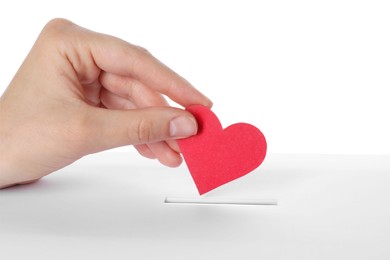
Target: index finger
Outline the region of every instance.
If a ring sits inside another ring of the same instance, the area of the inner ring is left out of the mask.
[[[158,92],[162,93],[177,103],[185,107],[194,104],[200,104],[211,107],[212,103],[207,97],[195,88],[186,80],[161,62],[144,49],[114,37],[106,35],[95,33],[95,40],[91,41],[90,47],[91,55],[98,67],[105,71],[123,76],[127,76],[132,77]]]

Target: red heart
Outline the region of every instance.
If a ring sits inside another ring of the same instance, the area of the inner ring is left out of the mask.
[[[220,186],[245,175],[257,168],[263,161],[265,157],[267,146],[265,138],[261,131],[252,125],[245,123],[240,123],[234,124],[224,129],[216,115],[207,107],[200,105],[191,105],[185,109],[194,115],[197,120],[198,126],[198,131],[197,135],[184,139],[177,140],[185,161],[200,194],[201,195]]]

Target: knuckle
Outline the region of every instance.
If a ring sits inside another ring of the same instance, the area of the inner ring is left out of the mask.
[[[151,55],[150,51],[147,49],[143,47],[138,45],[134,45],[137,49],[141,51],[141,53],[148,54],[146,55]]]
[[[137,140],[139,144],[148,143],[152,142],[155,138],[155,134],[153,130],[154,129],[152,121],[146,119],[142,119],[139,123],[138,125],[137,134]],[[129,132],[130,138],[134,133],[134,132],[130,130]]]
[[[66,46],[69,42],[69,39],[77,26],[70,21],[62,18],[54,18],[47,23],[42,30],[38,40],[38,42],[44,46],[44,49],[48,49],[57,48],[62,46]]]
[[[45,29],[57,29],[61,27],[72,25],[73,23],[66,19],[62,18],[56,18],[52,19],[46,24]]]
[[[73,26],[73,23],[65,19],[59,18],[54,18],[47,23],[43,29],[42,32],[43,35],[47,37],[44,38],[55,39],[56,39],[61,36],[64,36],[64,31],[70,27]]]

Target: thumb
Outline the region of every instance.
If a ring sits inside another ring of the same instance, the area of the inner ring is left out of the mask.
[[[170,107],[153,107],[130,110],[112,110],[92,107],[88,116],[89,128],[87,139],[88,150],[92,152],[96,152],[122,146],[157,142],[164,140],[184,138],[193,135],[197,134],[197,124],[193,115],[189,112],[181,109]]]

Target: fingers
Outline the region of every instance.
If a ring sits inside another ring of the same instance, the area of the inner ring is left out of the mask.
[[[166,142],[156,142],[158,143],[153,143],[153,147],[149,145],[150,149],[152,149],[154,154],[158,155],[157,158],[161,164],[171,167],[175,167],[179,166],[182,162],[182,158],[180,154],[171,149]]]
[[[166,166],[172,167],[176,167],[180,165],[181,164],[183,160],[180,154],[176,152],[169,147],[168,146],[166,142],[156,142],[158,143],[153,143],[153,153],[152,151],[149,147],[149,145],[144,145],[146,144],[134,146],[140,154],[145,157],[151,159],[158,159],[160,163],[164,164]],[[155,153],[160,155],[157,158],[155,155]]]
[[[193,87],[189,82],[159,61],[143,48],[131,44],[115,37],[91,31],[63,19],[55,19],[46,25],[40,38],[40,43],[45,42],[43,49],[55,46],[61,54],[72,66],[72,67],[82,85],[93,83],[102,71],[108,72],[114,74],[133,78],[157,92],[164,94],[179,104],[185,107],[192,104],[201,104],[207,106],[212,106],[211,101],[204,95]]]
[[[148,147],[150,146],[146,144],[136,145],[134,146],[137,151],[143,156],[150,159],[165,158],[166,158],[167,150],[168,152],[169,153],[174,152],[174,160],[179,162],[180,163],[168,162],[172,167],[179,166],[182,160],[182,158],[180,154],[180,150],[176,141],[177,140],[167,140],[166,143],[168,147],[163,148],[165,149],[161,149],[158,146],[160,142],[156,143],[152,143],[158,145],[153,146],[153,151]],[[169,160],[165,159],[159,159],[160,162],[166,162]],[[156,153],[160,153],[158,158],[155,154]],[[168,158],[173,158],[173,156],[169,156]]]
[[[201,104],[207,106],[211,106],[212,102],[204,95],[193,87],[189,82],[179,75],[163,64],[149,53],[143,49],[113,37],[96,33],[90,42],[90,48],[91,54],[97,66],[103,70],[112,74],[124,76],[133,78],[145,85],[158,92],[166,95],[174,101],[185,107],[194,104]]]
[[[100,95],[100,100],[103,105],[107,108],[111,109],[126,110],[133,109],[137,108],[135,104],[130,100],[114,94],[106,89],[102,88]]]
[[[155,155],[146,144],[141,144],[139,145],[134,145],[135,149],[143,156],[150,159],[156,159],[157,157]]]
[[[182,161],[179,149],[177,143],[173,140],[168,140],[165,142],[161,142],[153,143],[138,145],[134,145],[135,149],[142,155],[147,158],[153,159],[157,159],[165,165],[173,167],[180,165],[181,161]],[[112,109],[133,109],[138,107],[131,101],[122,97],[112,93],[106,89],[102,89],[101,96],[101,101],[105,107]],[[165,106],[166,102],[160,95],[161,99],[159,103]],[[147,103],[137,102],[139,106],[147,106]],[[139,101],[143,99],[140,98],[136,98],[134,99]],[[129,97],[133,101],[134,97]],[[132,94],[135,94],[135,91],[132,91]]]
[[[87,121],[89,132],[85,134],[88,140],[89,152],[96,152],[126,145],[143,144],[156,143],[161,141],[188,137],[197,133],[197,124],[195,118],[187,111],[170,107],[157,107],[132,110],[112,110],[93,107],[88,107]],[[163,156],[160,155],[159,159],[165,164],[165,158],[172,158],[180,155],[171,149],[167,149],[167,144],[157,146],[156,151],[163,150],[167,154]]]
[[[176,140],[166,140],[166,142],[171,149],[178,153],[181,153],[179,146]]]
[[[135,79],[128,77],[116,75],[109,73],[103,72],[100,76],[99,80],[104,87],[111,92],[125,99],[132,101],[137,107],[158,106],[164,106],[168,104],[161,94],[157,92]]]
[[[100,80],[101,84],[110,91],[104,91],[110,93],[110,100],[114,100],[113,96],[115,96],[118,102],[103,102],[107,107],[115,109],[122,109],[129,106],[125,104],[130,103],[140,108],[154,106],[167,106],[168,104],[161,94],[158,93],[145,86],[141,83],[134,79],[127,77],[120,76],[109,73],[101,73]],[[158,143],[153,143],[147,144],[148,148],[147,150],[143,147],[135,146],[139,153],[147,158],[151,157],[150,152],[152,154],[166,165],[165,161],[166,154],[176,153],[174,158],[181,157],[177,144],[173,141],[167,141],[165,146]],[[165,147],[165,149],[161,149],[161,147]],[[104,98],[105,95],[101,97]]]

